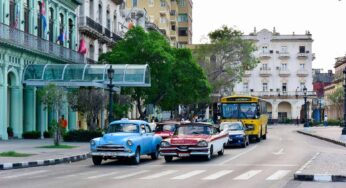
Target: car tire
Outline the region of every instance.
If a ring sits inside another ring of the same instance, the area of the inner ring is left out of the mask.
[[[246,137],[245,137],[241,146],[242,148],[246,148],[247,144],[247,140]]]
[[[206,161],[208,161],[212,159],[213,153],[213,146],[210,147],[210,152],[209,153],[205,158]]]
[[[140,148],[137,148],[136,150],[135,157],[134,155],[131,159],[131,163],[134,165],[138,165],[140,162]]]
[[[157,160],[159,156],[159,146],[157,146],[155,152],[150,154],[152,155],[151,156],[152,160]]]
[[[246,137],[247,139],[247,146],[249,146],[250,142],[250,140],[248,136]]]
[[[173,157],[171,156],[165,156],[164,158],[166,162],[167,163],[172,161],[173,159]]]
[[[262,137],[263,140],[266,140],[267,136],[266,138],[266,134],[265,133]]]
[[[97,165],[95,166],[101,165],[103,157],[102,159],[102,156],[92,156],[92,160],[94,165]]]
[[[224,150],[225,146],[224,144],[222,148],[218,153],[218,155],[221,156],[224,154]]]

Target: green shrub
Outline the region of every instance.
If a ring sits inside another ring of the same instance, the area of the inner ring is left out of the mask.
[[[64,134],[63,137],[64,141],[69,142],[88,142],[92,139],[97,137],[101,137],[102,135],[102,131],[98,130],[97,131],[81,130],[73,130]]]
[[[9,137],[13,137],[14,133],[13,132],[13,128],[11,127],[7,127],[7,133]]]
[[[27,131],[29,132],[24,132],[22,135],[23,138],[26,139],[36,139],[40,138],[40,132],[38,131]]]
[[[343,122],[344,121],[340,120],[331,119],[327,121],[328,126],[329,125],[333,125],[338,126],[343,124]]]
[[[44,134],[44,138],[51,138],[52,137],[52,133],[48,131],[45,131]]]

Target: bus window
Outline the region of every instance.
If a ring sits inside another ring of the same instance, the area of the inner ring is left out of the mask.
[[[222,104],[222,111],[221,109],[222,117],[225,118],[238,118],[238,104]]]
[[[257,104],[255,103],[242,103],[244,104],[240,104],[240,118],[245,119],[243,118],[248,119],[255,119],[258,112],[257,108]]]

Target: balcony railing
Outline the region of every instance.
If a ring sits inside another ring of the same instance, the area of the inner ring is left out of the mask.
[[[87,63],[90,64],[97,64],[97,61],[93,60],[95,59],[87,58]]]
[[[304,77],[309,75],[309,73],[307,69],[304,68],[302,69],[297,70],[297,75],[299,76],[303,76]]]
[[[290,54],[287,52],[279,52],[278,55],[280,59],[285,59],[290,57]]]
[[[102,31],[102,25],[96,22],[90,18],[88,17],[86,17],[86,25],[95,30],[99,32],[100,33],[102,33],[103,29]]]
[[[309,53],[307,52],[299,53],[301,52],[297,53],[297,58],[308,58],[309,57]]]
[[[259,74],[261,75],[259,76],[263,76],[266,77],[271,75],[271,69],[269,68],[260,68]]]
[[[256,91],[252,92],[249,91],[245,92],[236,92],[237,95],[243,95],[256,96],[265,98],[268,97],[289,97],[300,98],[304,96],[304,92],[302,91]],[[307,94],[307,96],[316,96],[316,92],[314,91],[308,91]]]
[[[111,33],[109,29],[105,28],[104,33],[105,31],[105,36],[109,37],[107,38],[112,38],[111,35]]]
[[[259,55],[260,58],[268,58],[272,57],[272,53],[266,52],[260,52]]]
[[[290,71],[287,69],[280,69],[279,72],[279,76],[286,77],[290,75]]]
[[[1,23],[0,24],[0,43],[2,43],[24,49],[38,54],[47,56],[62,61],[69,63],[84,63],[85,61],[84,56],[75,51],[72,50],[48,41],[38,37],[10,27]]]

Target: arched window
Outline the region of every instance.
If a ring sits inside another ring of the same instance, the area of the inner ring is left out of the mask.
[[[94,58],[94,45],[92,44],[90,44],[89,49],[89,58],[93,60]]]
[[[29,17],[30,5],[30,0],[26,0],[24,4],[24,32],[29,33],[29,27],[30,21]]]
[[[113,32],[116,33],[117,31],[117,13],[115,10],[113,20]]]
[[[107,27],[110,31],[111,27],[111,23],[110,16],[109,7],[107,10]]]
[[[94,1],[92,0],[90,0],[89,7],[89,12],[90,18],[92,18],[93,20],[94,16]]]
[[[64,42],[63,41],[65,40],[64,37],[66,33],[65,34],[64,27],[64,16],[61,12],[60,14],[60,18],[59,23],[60,24],[59,27],[59,36],[63,37],[62,38],[62,40],[60,40],[60,45],[63,45]]]
[[[69,33],[68,37],[69,43],[69,48],[72,49],[73,47],[73,39],[72,41],[73,33],[73,25],[74,27],[72,19],[69,19]]]
[[[9,9],[10,13],[9,15],[10,17],[9,21],[11,22],[9,23],[11,27],[15,27],[15,5],[16,7],[15,2],[14,0],[10,0],[10,4],[8,5],[10,5]]]
[[[98,6],[98,16],[97,20],[99,24],[103,25],[102,22],[102,6],[100,3]]]
[[[37,27],[38,33],[38,37],[42,37],[43,35],[42,21],[41,19],[42,3],[40,2],[38,2],[38,6],[39,6],[38,10],[39,10],[37,14],[37,23],[38,23]]]
[[[52,43],[54,41],[54,37],[53,39],[54,35],[54,9],[51,7],[49,10],[49,39]]]

